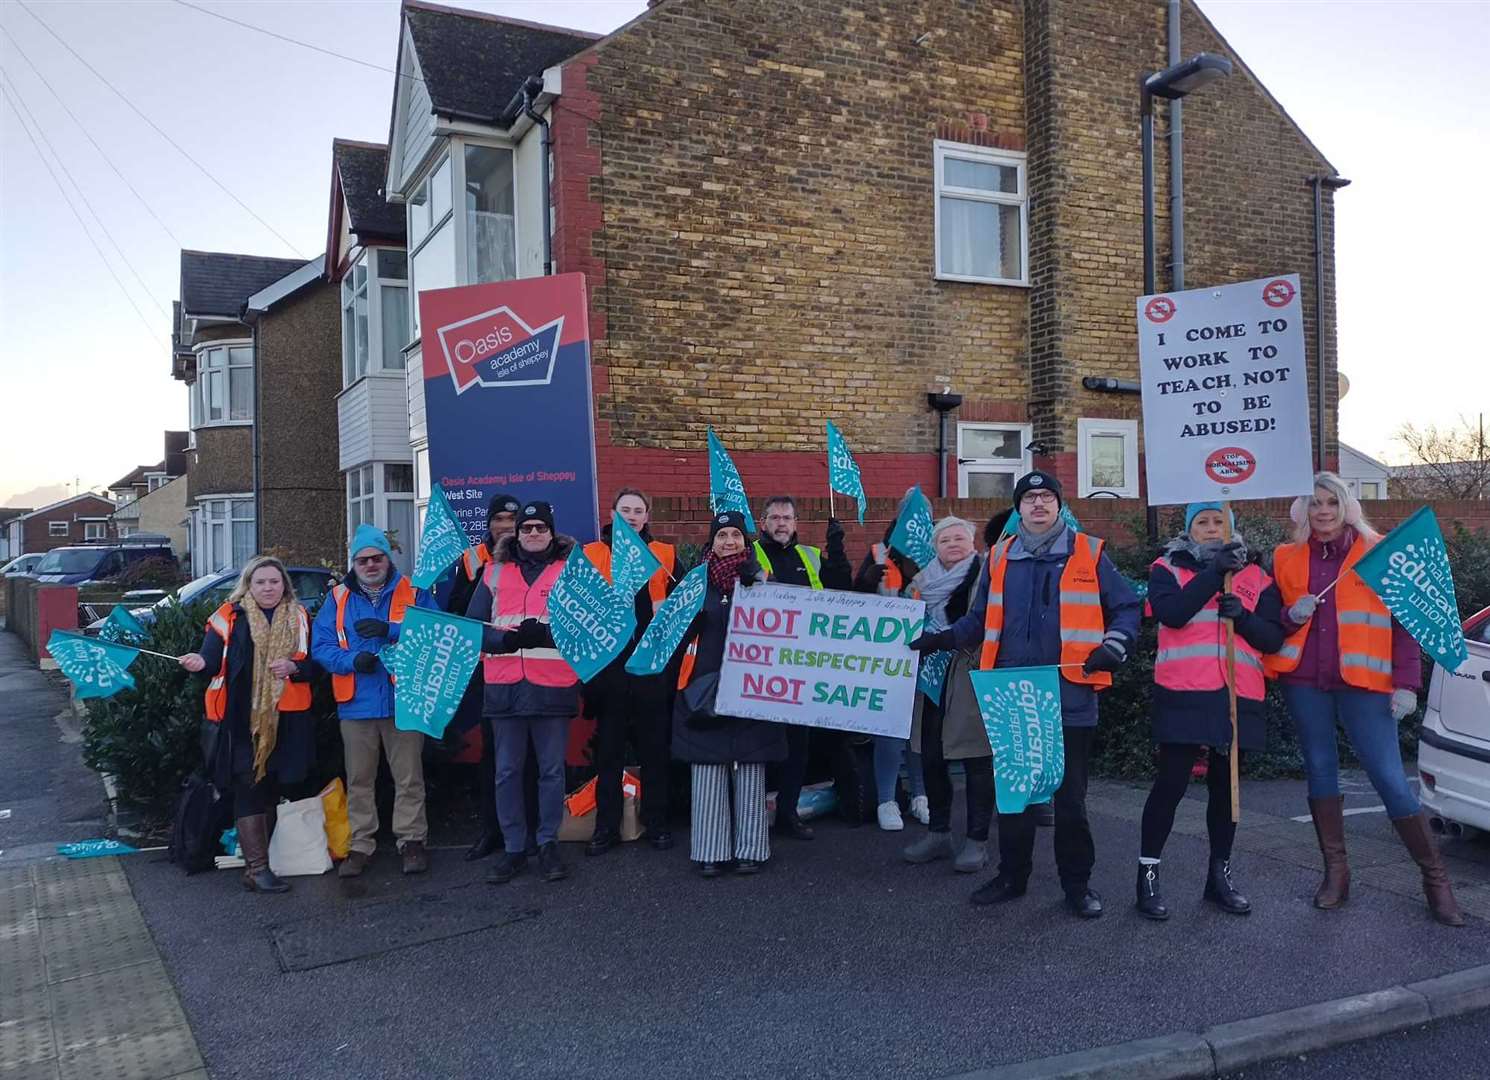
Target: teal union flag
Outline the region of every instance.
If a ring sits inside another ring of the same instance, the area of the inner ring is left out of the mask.
[[[141,641],[146,635],[146,629],[130,611],[121,605],[116,605],[99,631],[99,637],[106,641],[118,643],[128,643]]]
[[[395,679],[394,706],[395,728],[406,731],[416,731],[437,739],[441,737],[459,705],[480,657],[484,624],[476,620],[411,606],[406,610],[397,642],[384,648],[379,657]]]
[[[1357,562],[1352,570],[1378,595],[1392,614],[1432,658],[1449,672],[1455,672],[1468,658],[1446,546],[1436,515],[1425,505],[1394,529]]]
[[[738,511],[744,516],[748,532],[755,533],[757,528],[749,506],[744,486],[738,470],[724,445],[710,427],[707,432],[709,459],[710,497],[711,512]]]
[[[860,470],[841,433],[834,423],[830,421],[826,423],[829,484],[831,490],[856,499],[858,524],[863,525],[867,501],[863,486]]]
[[[658,608],[625,666],[627,672],[634,675],[656,675],[663,672],[701,609],[705,598],[707,583],[707,565],[701,564],[683,577],[664,603]]]
[[[1027,806],[1048,801],[1061,784],[1064,774],[1064,752],[1060,700],[1059,669],[1054,666],[1015,668],[998,668],[970,673],[981,714],[993,753],[996,803],[1000,814],[1021,813]]]
[[[549,627],[557,650],[582,681],[589,682],[616,658],[630,641],[637,625],[633,597],[618,593],[576,544],[548,598]]]
[[[467,543],[467,536],[451,507],[441,484],[435,484],[432,489],[419,542],[418,558],[411,579],[416,588],[428,588],[464,553]]]
[[[618,596],[631,600],[663,566],[639,536],[618,512],[613,512],[611,539],[611,583]]]
[[[916,485],[905,501],[905,505],[896,521],[889,540],[889,546],[910,558],[921,568],[928,566],[935,554],[931,538],[933,527],[932,510],[929,501]]]
[[[55,629],[47,641],[47,650],[65,676],[73,683],[78,698],[99,698],[111,696],[121,690],[135,687],[135,681],[127,670],[139,654],[139,650],[126,645]]]

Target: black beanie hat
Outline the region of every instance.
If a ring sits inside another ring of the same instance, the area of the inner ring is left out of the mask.
[[[716,535],[722,528],[731,527],[738,529],[742,534],[748,536],[748,532],[743,514],[737,511],[726,511],[716,514],[711,520],[708,541],[708,546],[712,548]]]
[[[1063,505],[1063,497],[1061,485],[1057,478],[1039,470],[1034,470],[1019,479],[1014,487],[1013,496],[1013,507],[1017,509],[1025,493],[1032,490],[1046,490],[1052,492],[1056,497],[1059,504]]]
[[[539,521],[547,525],[552,533],[555,528],[554,512],[551,504],[545,501],[533,501],[522,505],[521,509],[518,513],[516,523],[519,529],[524,524],[531,521]]]
[[[511,513],[515,514],[521,509],[521,505],[514,495],[503,492],[494,495],[490,500],[487,515],[487,524],[490,525],[497,513]]]

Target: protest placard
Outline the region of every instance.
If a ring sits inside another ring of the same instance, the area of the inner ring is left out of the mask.
[[[921,633],[925,604],[919,600],[807,588],[768,583],[735,590],[716,702],[719,714],[903,738],[908,737],[917,682],[917,656],[906,645]]]
[[[1313,471],[1302,308],[1296,273],[1241,283],[1138,298],[1137,312],[1148,500],[1156,506],[1200,501],[1288,497],[1311,492]]]

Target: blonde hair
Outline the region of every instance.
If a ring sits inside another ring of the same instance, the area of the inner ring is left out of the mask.
[[[1329,471],[1323,471],[1316,474],[1313,481],[1315,489],[1323,489],[1336,496],[1342,508],[1345,525],[1355,530],[1370,547],[1381,539],[1381,535],[1366,518],[1359,500],[1337,474]],[[1312,491],[1309,496],[1297,496],[1290,509],[1290,517],[1294,524],[1293,539],[1295,543],[1305,543],[1312,533],[1307,514],[1313,495]]]
[[[228,603],[240,603],[248,596],[253,576],[258,570],[267,566],[277,569],[280,573],[284,588],[281,603],[287,602],[296,603],[297,599],[292,581],[282,561],[276,557],[260,555],[250,559],[245,565],[237,583],[228,598]]]

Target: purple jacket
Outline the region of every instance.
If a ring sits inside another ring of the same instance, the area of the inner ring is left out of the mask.
[[[1310,623],[1299,664],[1294,670],[1280,676],[1283,681],[1311,686],[1326,691],[1353,689],[1340,675],[1339,642],[1336,599],[1339,591],[1333,589],[1320,602]],[[1309,541],[1309,592],[1317,596],[1340,576],[1345,558],[1355,541],[1355,531],[1347,528],[1338,539],[1326,542],[1311,537]],[[1420,648],[1408,632],[1394,618],[1392,622],[1393,688],[1417,690],[1420,686],[1422,665]],[[1296,634],[1300,626],[1289,618],[1286,606],[1282,621],[1286,635]]]

